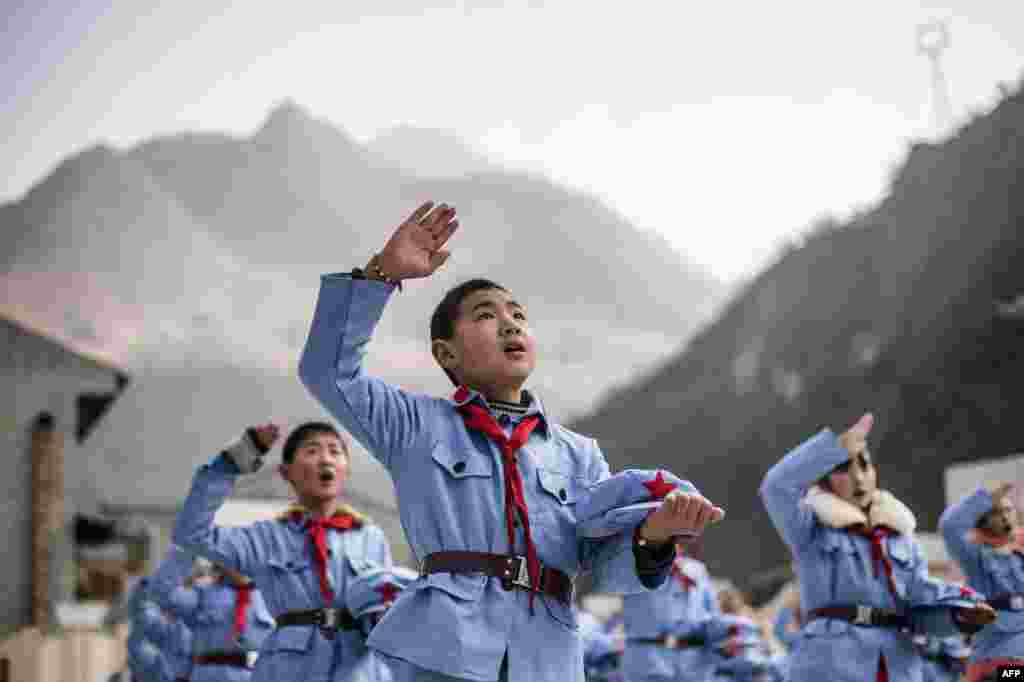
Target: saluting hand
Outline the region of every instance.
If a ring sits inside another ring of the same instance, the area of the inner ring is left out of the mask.
[[[985,484],[985,487],[989,492],[992,498],[997,501],[1005,497],[1014,486],[1013,483],[1002,481],[996,481]]]
[[[377,263],[387,277],[399,280],[426,277],[432,274],[448,259],[450,252],[443,248],[458,226],[458,222],[455,218],[455,208],[443,203],[435,207],[431,200],[422,205],[405,221],[395,231],[377,258]]]
[[[871,430],[875,419],[871,413],[866,413],[849,429],[839,437],[840,444],[847,450],[851,458],[855,457],[867,448],[867,437]]]
[[[641,537],[656,544],[666,542],[678,535],[700,535],[709,524],[717,523],[725,517],[725,511],[697,493],[687,493],[680,490],[674,490],[665,497],[662,504],[648,516],[640,530]]]

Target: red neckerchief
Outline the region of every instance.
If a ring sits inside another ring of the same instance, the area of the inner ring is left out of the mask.
[[[1012,533],[1004,536],[996,536],[985,530],[980,528],[974,528],[971,533],[971,539],[977,543],[984,544],[996,548],[1004,548],[1008,547],[1011,551],[1024,554],[1024,528],[1015,529]]]
[[[334,600],[334,594],[327,577],[327,555],[326,532],[328,528],[343,531],[359,528],[361,524],[351,515],[346,513],[339,513],[329,517],[311,518],[307,520],[304,526],[313,542],[314,548],[314,557],[319,577],[321,592],[325,600],[325,604],[329,605]],[[301,520],[302,512],[297,510],[292,516],[297,520]]]
[[[501,449],[505,483],[505,506],[506,526],[510,553],[515,554],[515,538],[514,519],[517,512],[522,522],[526,544],[527,567],[532,589],[530,595],[530,607],[532,612],[534,596],[539,587],[540,577],[540,564],[532,538],[526,501],[524,495],[522,478],[518,468],[515,454],[526,442],[530,434],[540,421],[538,415],[531,415],[523,418],[513,431],[511,437],[506,436],[503,430],[490,412],[480,406],[467,403],[458,408],[462,414],[467,428],[482,432],[497,442]],[[456,394],[456,400],[465,395],[465,389],[461,388]]]
[[[233,636],[235,640],[239,640],[246,627],[246,614],[248,606],[250,605],[253,588],[253,584],[248,584],[243,586],[234,586],[236,591],[236,598],[234,610],[233,629]]]
[[[882,566],[886,576],[888,586],[895,599],[900,599],[893,577],[893,568],[889,558],[886,554],[883,539],[898,533],[885,526],[879,526],[869,529],[863,524],[854,524],[845,528],[851,532],[866,538],[871,542],[872,565],[874,577],[879,578],[878,565]]]
[[[671,574],[677,581],[682,588],[684,592],[688,592],[692,588],[696,586],[696,582],[681,569],[677,559],[672,565]]]

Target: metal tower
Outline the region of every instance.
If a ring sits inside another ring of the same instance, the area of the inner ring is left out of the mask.
[[[936,135],[940,134],[947,129],[952,119],[952,110],[947,82],[941,64],[942,53],[951,45],[950,33],[947,20],[934,20],[917,26],[917,51],[929,59],[931,66],[931,92],[933,123]]]

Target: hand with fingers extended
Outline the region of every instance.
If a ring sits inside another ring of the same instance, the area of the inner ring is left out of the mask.
[[[387,278],[399,281],[406,279],[421,278],[431,275],[448,259],[450,252],[443,248],[458,226],[455,209],[443,203],[435,207],[433,201],[428,201],[413,212],[411,216],[401,224],[390,238],[381,252],[371,260],[371,265],[375,263]],[[375,270],[368,266],[367,271],[371,273]]]
[[[839,437],[840,443],[849,453],[851,457],[855,457],[867,448],[867,438],[874,424],[874,418],[871,413],[867,413],[860,418],[857,423]]]
[[[995,621],[998,616],[997,612],[986,602],[980,602],[970,607],[961,607],[954,610],[954,618],[957,624],[963,629],[969,632],[975,632]]]
[[[1000,500],[1006,496],[1014,487],[1013,483],[1002,481],[993,481],[986,484],[985,487],[988,491],[993,499],[994,500]]]
[[[699,536],[709,524],[716,524],[726,516],[724,511],[699,494],[674,490],[667,495],[660,506],[649,515],[639,530],[640,537],[649,542],[659,544],[667,542],[677,536]]]

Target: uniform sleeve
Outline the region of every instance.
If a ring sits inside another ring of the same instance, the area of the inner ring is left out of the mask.
[[[940,517],[939,528],[949,552],[960,565],[963,572],[974,585],[981,585],[981,553],[979,547],[966,538],[983,515],[992,510],[993,502],[990,492],[980,486],[975,492],[947,508]]]
[[[955,609],[972,606],[982,600],[980,595],[965,587],[933,578],[929,576],[926,561],[918,542],[911,542],[913,553],[913,571],[907,585],[907,594],[913,631],[938,637],[954,636],[961,633],[961,627],[954,619]]]
[[[299,365],[300,379],[313,396],[376,458],[390,470],[393,457],[414,448],[428,435],[425,415],[429,413],[428,398],[411,394],[378,379],[367,376],[363,367],[363,355],[393,289],[393,285],[371,280],[354,280],[347,274],[323,275],[312,325]]]
[[[178,547],[172,546],[156,571],[148,581],[147,596],[165,609],[184,619],[190,618],[198,607],[198,593],[193,589],[184,587],[183,582],[192,570],[192,556]]]
[[[642,551],[638,554],[634,549],[633,533],[622,532],[605,539],[582,539],[581,555],[584,569],[592,572],[595,592],[634,594],[656,589],[664,583],[669,574],[674,554],[674,547],[667,560],[656,552]],[[595,441],[588,440],[589,445],[587,455],[591,462],[590,474],[587,478],[591,486],[610,477],[610,471],[606,460]]]
[[[849,459],[849,454],[830,430],[826,429],[792,450],[766,473],[758,492],[775,527],[794,553],[810,542],[815,521],[813,511],[803,503],[802,498],[809,488],[836,467]]]
[[[238,469],[223,452],[209,464],[200,467],[193,480],[190,492],[176,519],[172,534],[172,541],[189,552],[202,557],[251,577],[266,563],[266,552],[258,541],[255,526],[243,527],[221,527],[214,524],[215,515],[232,491],[238,475]]]

